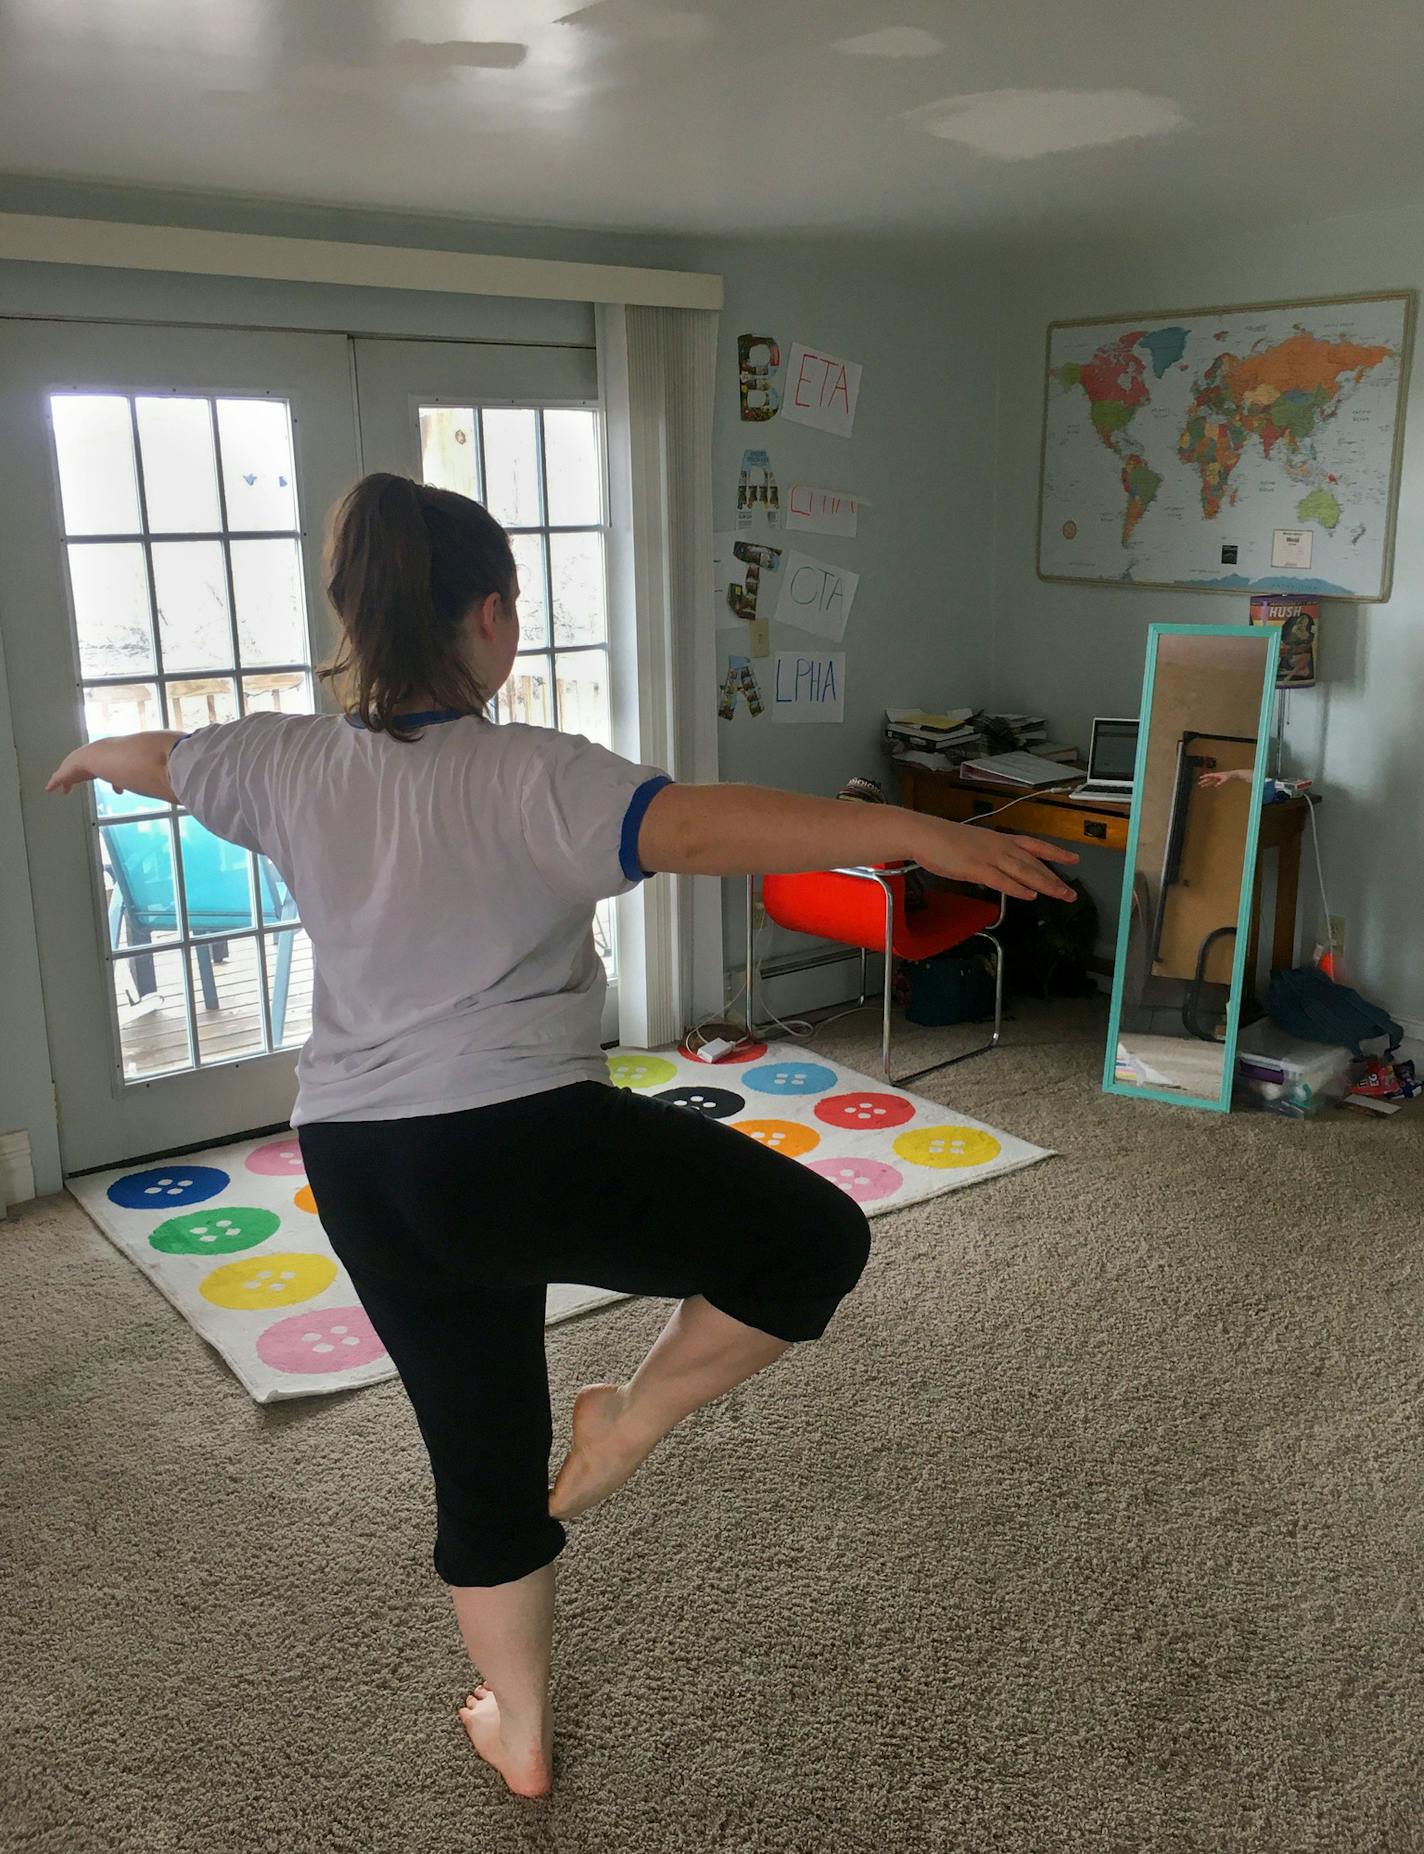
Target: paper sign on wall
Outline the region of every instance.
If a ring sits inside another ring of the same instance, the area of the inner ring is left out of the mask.
[[[780,596],[775,615],[779,621],[793,624],[836,641],[842,640],[858,584],[858,574],[793,550],[786,552],[780,564]]]
[[[786,508],[786,526],[788,530],[854,537],[857,531],[858,506],[854,498],[838,491],[797,484],[788,493]]]
[[[785,723],[838,722],[843,720],[845,653],[804,652],[779,652],[775,654],[770,704],[773,721]]]
[[[787,365],[781,418],[847,437],[852,434],[862,370],[861,364],[831,356],[797,343],[792,345]]]

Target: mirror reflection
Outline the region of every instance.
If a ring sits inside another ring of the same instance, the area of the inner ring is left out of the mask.
[[[1145,761],[1136,803],[1109,1039],[1112,1088],[1201,1105],[1227,1107],[1246,962],[1240,936],[1246,933],[1265,761],[1263,721],[1271,685],[1271,640],[1259,631],[1153,627],[1144,695]]]

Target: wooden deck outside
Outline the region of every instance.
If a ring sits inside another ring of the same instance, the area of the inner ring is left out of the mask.
[[[117,970],[116,991],[125,1076],[132,1080],[189,1068],[188,1025],[178,953],[155,946],[154,971],[158,991],[136,1000],[133,969],[124,961]],[[264,1052],[261,978],[258,966],[258,941],[248,938],[227,941],[227,957],[213,966],[219,1008],[205,1008],[195,960],[193,990],[201,1060],[204,1067]],[[295,1053],[310,1031],[312,979],[311,948],[305,934],[298,931],[293,948],[285,1022],[280,1035],[280,1046]],[[267,942],[269,990],[275,978],[276,941]]]

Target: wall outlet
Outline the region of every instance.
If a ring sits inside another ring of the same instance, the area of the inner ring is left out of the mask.
[[[1346,918],[1341,915],[1330,915],[1329,920],[1330,939],[1337,954],[1344,952],[1346,941]]]

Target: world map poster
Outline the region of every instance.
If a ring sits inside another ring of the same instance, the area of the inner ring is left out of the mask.
[[[1381,296],[1054,324],[1048,329],[1039,562],[1043,578],[1259,593],[1276,591],[1374,602],[1388,597],[1403,404],[1413,306],[1411,292]]]

